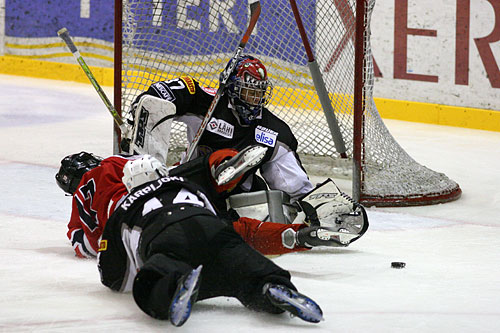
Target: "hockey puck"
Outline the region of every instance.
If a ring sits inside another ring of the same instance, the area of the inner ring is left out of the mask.
[[[392,262],[391,265],[392,268],[400,269],[405,268],[406,264],[405,262]]]

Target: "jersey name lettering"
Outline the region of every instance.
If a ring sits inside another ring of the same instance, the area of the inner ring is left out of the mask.
[[[209,122],[207,126],[208,131],[213,133],[230,139],[233,138],[234,130],[234,126],[221,119],[212,118]]]
[[[255,140],[259,143],[272,147],[274,147],[275,146],[278,133],[262,126],[257,126],[255,130]]]
[[[169,101],[172,102],[176,99],[169,86],[163,82],[156,82],[158,83],[154,83],[152,86],[160,96],[164,99]]]
[[[164,184],[169,182],[178,180],[183,181],[183,177],[177,177],[164,177],[159,179],[145,187],[132,193],[125,198],[123,202],[120,206],[120,208],[126,211],[131,206],[133,202],[142,197],[153,191],[157,190],[159,188]]]

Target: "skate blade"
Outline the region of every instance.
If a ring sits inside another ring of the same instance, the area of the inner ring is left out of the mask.
[[[296,312],[292,312],[288,310],[292,316],[297,316],[301,319],[313,323],[318,323],[321,321],[325,321],[321,310],[317,304],[306,296],[301,296],[293,297],[293,295],[286,291],[281,289],[273,288],[269,288],[268,292],[270,293],[273,298],[279,302],[283,303],[287,303],[291,307],[295,308]]]
[[[257,165],[264,157],[267,151],[267,147],[257,146],[244,153],[243,159],[241,163],[235,167],[233,166],[228,167],[220,173],[216,181],[219,186],[225,184],[234,179],[238,177],[249,169]]]
[[[172,302],[170,310],[170,322],[175,326],[180,326],[184,324],[187,320],[191,312],[192,305],[190,299],[196,286],[202,269],[202,264],[199,267],[192,271],[184,283],[184,286],[188,285],[188,288],[180,291],[181,295],[176,299]]]

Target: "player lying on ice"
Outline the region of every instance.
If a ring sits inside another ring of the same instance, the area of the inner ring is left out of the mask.
[[[217,211],[218,215],[222,217],[253,247],[266,256],[306,250],[316,246],[346,246],[361,237],[368,228],[368,220],[362,206],[355,204],[344,194],[336,195],[331,191],[319,194],[314,190],[302,200],[298,200],[298,206],[305,207],[304,211],[298,213],[292,224],[272,223],[226,213],[224,199],[228,193],[243,176],[244,172],[263,156],[252,154],[255,147],[250,147],[238,154],[235,150],[223,149],[204,157],[198,158],[168,171],[170,176],[182,176],[202,187]],[[83,153],[66,156],[61,163],[61,169],[56,177],[58,185],[67,193],[74,194],[71,219],[68,225],[69,230],[67,234],[77,255],[81,257],[97,256],[98,242],[106,222],[114,210],[117,204],[128,192],[123,182],[123,168],[126,163],[141,156],[113,156],[106,159],[101,163],[100,159],[91,154]],[[217,181],[224,177],[225,184],[217,185],[212,174],[217,174]],[[156,167],[167,168],[155,159],[150,157]],[[230,170],[237,171],[227,178]]]
[[[306,242],[322,245],[332,245],[360,238],[358,234],[338,233],[322,227],[299,225],[289,226],[246,219],[242,219],[230,225],[217,216],[216,209],[201,187],[179,176],[168,176],[166,167],[150,156],[113,156],[103,160],[84,152],[65,157],[56,178],[58,185],[65,191],[73,195],[73,206],[68,235],[78,256],[98,255],[98,262],[102,283],[114,290],[133,291],[134,298],[141,309],[155,318],[170,319],[174,325],[182,325],[189,315],[192,301],[211,297],[222,296],[234,296],[249,308],[274,313],[287,311],[307,321],[318,322],[322,317],[320,309],[313,301],[297,292],[289,279],[289,274],[249,247],[234,230],[238,230],[253,247],[285,253],[294,250],[305,249]],[[214,153],[208,159],[220,176],[225,169],[240,165],[246,154],[242,152],[219,166],[223,158],[234,155],[235,151]],[[332,235],[323,240],[319,237],[321,229]],[[226,186],[234,186],[238,179],[227,178]],[[291,230],[287,237],[283,236],[286,230]],[[241,170],[234,177],[241,177]],[[203,282],[199,283],[200,271]]]
[[[78,255],[97,254],[102,283],[112,289],[119,291],[131,291],[138,306],[151,317],[170,320],[174,326],[180,326],[188,319],[193,301],[219,296],[232,296],[251,309],[273,313],[289,312],[309,322],[319,322],[322,318],[322,311],[314,301],[298,292],[290,280],[290,274],[273,263],[246,244],[233,228],[217,216],[216,210],[201,187],[178,176],[168,176],[166,167],[150,156],[114,156],[101,160],[85,152],[66,157],[56,177],[58,184],[69,193],[74,193],[69,235]],[[86,171],[78,181],[78,173]]]
[[[267,189],[284,191],[293,201],[314,189],[302,165],[297,152],[297,140],[287,124],[269,111],[266,106],[269,102],[272,94],[272,85],[268,78],[267,70],[260,60],[248,55],[240,57],[234,70],[230,75],[221,97],[194,151],[193,157],[211,153],[222,148],[233,148],[239,151],[249,146],[260,144],[268,148],[263,159],[243,179],[233,193],[263,190]],[[175,79],[153,83],[148,90],[138,96],[132,106],[130,113],[131,137],[122,139],[124,151],[151,154],[166,163],[165,157],[169,149],[170,125],[174,119],[187,125],[187,142],[191,143],[214,98],[215,90],[203,87],[191,77],[185,76]],[[254,174],[259,169],[262,179]],[[187,159],[184,155],[181,164]]]

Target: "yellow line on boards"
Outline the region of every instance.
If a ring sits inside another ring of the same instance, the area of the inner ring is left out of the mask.
[[[395,100],[379,98],[374,98],[375,103],[382,118],[392,119],[424,123],[452,126],[500,132],[500,111],[444,105],[418,102]]]
[[[22,49],[40,49],[49,48],[62,47],[66,47],[66,43],[58,42],[57,43],[53,43],[31,44],[23,44],[9,43],[5,43],[5,48]],[[113,46],[108,46],[100,44],[87,42],[75,42],[75,46],[97,48],[107,50],[113,52],[114,48]]]
[[[0,56],[0,73],[4,74],[34,77],[41,78],[88,83],[90,84],[84,72],[78,64],[71,64],[32,59],[19,57],[7,56]],[[99,84],[105,86],[113,86],[113,68],[96,67],[90,66],[91,70]],[[67,55],[73,57],[69,52]]]
[[[417,102],[374,98],[375,103],[382,118],[460,127],[500,132],[500,111],[452,106]],[[20,56],[0,56],[0,73],[4,74],[25,76],[88,83],[88,79],[79,65],[46,61]],[[95,67],[90,67],[99,84],[106,86],[113,86],[113,68]],[[318,104],[313,99],[308,102],[315,105],[296,105],[296,107],[305,109],[318,108]],[[277,89],[277,93],[283,94],[287,93],[287,88]],[[60,56],[73,56],[68,53]],[[110,59],[108,56],[100,59]]]
[[[41,55],[10,55],[9,57],[17,58],[32,59],[50,59],[64,57],[73,57],[72,53],[68,52],[61,52],[57,53],[53,53]],[[82,52],[80,53],[83,57],[88,58],[92,58],[104,60],[113,63],[114,59],[111,57],[101,55],[92,53]]]

